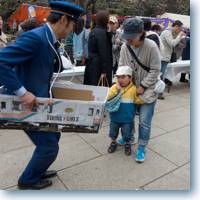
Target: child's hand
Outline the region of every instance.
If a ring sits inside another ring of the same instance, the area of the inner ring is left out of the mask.
[[[141,86],[139,86],[136,90],[137,94],[140,95],[144,93],[144,88]]]
[[[119,83],[117,81],[116,84],[116,88],[119,90],[121,90],[121,87]]]

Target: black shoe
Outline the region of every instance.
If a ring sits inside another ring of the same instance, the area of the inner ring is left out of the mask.
[[[188,80],[186,79],[180,79],[179,81],[184,83],[188,83]]]
[[[170,81],[170,80],[165,78],[164,81],[167,86],[172,86],[172,81]]]
[[[52,185],[52,181],[48,180],[45,180],[41,179],[40,181],[34,184],[28,184],[18,183],[18,188],[22,190],[28,190],[26,189],[33,190],[38,190],[48,187]]]
[[[130,154],[131,156],[131,144],[127,143],[124,145],[125,155],[129,156]]]
[[[117,147],[117,142],[111,142],[111,143],[108,149],[108,153],[112,153],[116,151]]]
[[[42,179],[50,178],[56,176],[57,175],[57,171],[55,170],[48,170],[50,171],[46,171],[42,177]]]
[[[158,99],[163,100],[166,98],[162,95],[164,94],[159,94],[158,97]]]

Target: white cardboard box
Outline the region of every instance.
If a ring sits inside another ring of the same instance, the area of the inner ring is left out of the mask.
[[[54,97],[52,106],[46,103],[50,100],[47,98],[38,98],[39,104],[33,107],[32,111],[26,111],[20,101],[18,97],[14,96],[4,95],[0,95],[0,129],[15,129],[34,130],[66,132],[77,132],[98,133],[100,127],[102,123],[104,114],[104,108],[106,100],[108,93],[108,88],[104,87],[89,86],[87,85],[74,84],[67,82],[58,82],[54,84],[53,93]]]

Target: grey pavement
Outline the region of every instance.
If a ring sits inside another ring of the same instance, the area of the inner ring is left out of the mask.
[[[166,99],[157,101],[156,109],[152,124],[152,132],[150,141],[147,150],[146,159],[144,163],[140,164],[135,162],[135,152],[137,144],[133,146],[134,151],[131,156],[125,156],[123,147],[119,147],[115,153],[111,154],[107,153],[107,149],[110,142],[108,137],[109,123],[108,115],[104,120],[101,130],[98,134],[72,133],[63,133],[60,142],[60,151],[57,159],[50,168],[58,171],[58,175],[52,179],[53,185],[45,190],[139,190],[190,190],[190,92],[188,84],[176,82],[173,86],[170,93],[166,93]],[[0,130],[0,189],[13,190],[17,190],[17,180],[30,158],[32,154],[34,147],[22,130]],[[138,124],[138,117],[136,117],[136,124]]]

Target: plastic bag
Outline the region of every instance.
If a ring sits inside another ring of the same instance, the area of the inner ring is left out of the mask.
[[[66,69],[72,69],[74,66],[69,58],[65,57],[66,56],[61,55],[62,62],[63,64],[63,68]]]
[[[109,85],[108,80],[106,76],[100,76],[100,78],[98,82],[98,86],[109,87]]]
[[[159,94],[163,93],[165,89],[165,85],[164,81],[160,79],[160,76],[159,78],[155,85],[154,92],[158,94]]]

